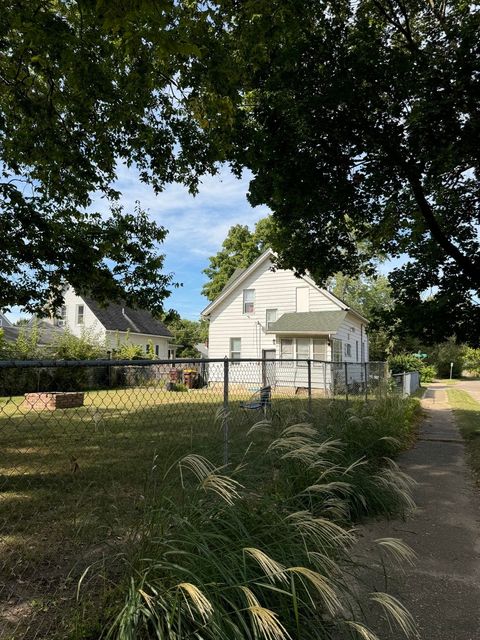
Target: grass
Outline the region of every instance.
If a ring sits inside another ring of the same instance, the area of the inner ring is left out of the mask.
[[[448,400],[453,410],[458,425],[462,435],[465,439],[470,462],[479,480],[480,478],[480,404],[470,394],[465,391],[457,389],[448,389]]]
[[[131,562],[130,552],[138,553],[138,545],[155,520],[155,531],[166,523],[152,515],[158,514],[159,504],[176,505],[172,518],[177,522],[187,501],[182,483],[170,480],[177,461],[195,452],[217,469],[223,458],[223,434],[215,413],[222,405],[223,395],[214,389],[169,394],[154,388],[87,392],[84,408],[36,412],[24,409],[21,398],[0,399],[0,585],[0,633],[1,637],[97,638],[99,631],[90,625],[101,600],[108,602],[122,585],[126,561]],[[248,392],[231,396],[229,417],[231,464],[228,470],[249,468],[242,480],[242,498],[249,507],[259,499],[267,512],[278,509],[278,485],[272,454],[266,455],[266,447],[307,409],[306,397],[273,398],[273,421],[248,435],[248,431],[259,416],[245,414],[238,404],[248,396]],[[387,403],[402,402],[395,398],[379,406],[374,422],[362,404],[315,398],[311,420],[320,434],[329,438],[346,421],[342,437],[352,442],[348,460],[366,455],[375,465],[385,453],[392,455],[407,442],[411,417],[408,411],[401,412],[402,420],[398,422],[398,409]],[[378,502],[370,501],[369,511],[387,512],[388,479],[385,475],[382,487],[373,487]],[[306,478],[296,476],[297,463],[291,458],[284,469],[291,491]],[[358,519],[367,513],[361,498],[349,504],[350,519]],[[87,565],[95,568],[83,579],[80,603],[75,603],[76,587]],[[371,444],[382,437],[393,439],[379,446]],[[362,477],[365,493],[369,491],[369,475]],[[363,437],[367,429],[371,438]]]

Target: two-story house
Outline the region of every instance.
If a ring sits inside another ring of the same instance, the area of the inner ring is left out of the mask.
[[[329,362],[358,364],[358,379],[362,377],[362,364],[368,360],[368,337],[366,331],[367,319],[328,291],[317,286],[308,275],[297,277],[292,270],[273,269],[273,251],[267,250],[246,269],[236,271],[218,297],[203,310],[202,316],[209,320],[209,339],[208,352],[209,358],[224,358],[279,359],[292,361],[282,364],[284,383],[293,386],[303,386],[306,381],[306,360],[312,360],[312,381],[317,386],[328,386],[331,367],[327,367],[322,363]],[[233,370],[233,376],[239,378],[247,373],[238,368]],[[350,376],[355,376],[355,367],[350,366]],[[280,383],[277,364],[277,384]]]
[[[175,356],[175,347],[172,334],[165,325],[146,310],[134,309],[119,304],[111,303],[104,307],[100,305],[88,296],[78,296],[72,287],[68,285],[64,294],[64,304],[59,313],[59,317],[50,317],[49,322],[58,327],[68,328],[71,333],[79,337],[86,331],[113,350],[121,343],[127,341],[132,344],[141,346],[148,354],[152,348],[155,356],[162,360]]]

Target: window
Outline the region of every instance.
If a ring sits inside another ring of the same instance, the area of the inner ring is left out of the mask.
[[[60,317],[55,319],[55,325],[58,326],[65,326],[66,324],[66,318],[67,316],[66,311],[66,307],[64,304],[60,309]]]
[[[150,352],[150,344],[146,344],[145,347],[145,351],[148,355]]]
[[[356,344],[356,362],[360,361],[359,360],[359,343],[357,339]]]
[[[155,346],[155,354],[158,358],[159,354],[159,346],[157,343]]]
[[[84,323],[84,306],[82,303],[81,305],[77,305],[76,319],[76,323],[79,325],[83,325]]]
[[[297,354],[297,360],[308,360],[310,357],[310,339],[300,338],[296,340]],[[297,366],[305,366],[308,364],[305,362],[299,362]]]
[[[233,360],[238,360],[241,356],[241,338],[230,338],[230,358]]]
[[[313,339],[313,359],[314,361],[313,366],[322,366],[320,362],[314,362],[317,361],[327,361],[327,338],[321,339]]]
[[[291,339],[282,339],[281,342],[281,352],[280,350],[281,359],[293,359],[293,340]]]
[[[253,314],[255,306],[255,289],[244,289],[243,292],[243,314]]]
[[[349,343],[345,343],[344,346],[344,353],[346,357],[351,357],[351,344]]]
[[[309,287],[296,287],[296,312],[309,312]]]
[[[270,325],[276,321],[277,319],[277,309],[267,309],[266,312],[266,329],[268,330],[270,329]]]
[[[342,341],[338,339],[332,339],[332,361],[337,362],[341,362],[342,360]]]

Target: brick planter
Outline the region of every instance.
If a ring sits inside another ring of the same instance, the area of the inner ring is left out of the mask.
[[[41,392],[37,393],[29,393],[25,394],[24,407],[37,410],[51,410],[81,407],[84,403],[84,393],[78,392]]]

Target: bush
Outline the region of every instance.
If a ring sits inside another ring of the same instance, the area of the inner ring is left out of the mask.
[[[420,370],[420,379],[422,383],[429,383],[433,381],[437,376],[437,372],[435,366],[422,363],[422,366]]]
[[[460,377],[464,368],[465,346],[456,344],[454,337],[445,342],[434,346],[431,351],[431,355],[429,359],[436,367],[439,378],[440,377],[448,378],[450,375],[450,363],[453,362],[453,377]]]
[[[392,374],[396,374],[405,372],[418,371],[424,366],[422,360],[412,354],[400,354],[388,358],[388,365],[392,373]]]
[[[464,365],[465,369],[471,372],[477,376],[480,376],[480,350],[478,347],[477,349],[466,346],[464,356]]]

